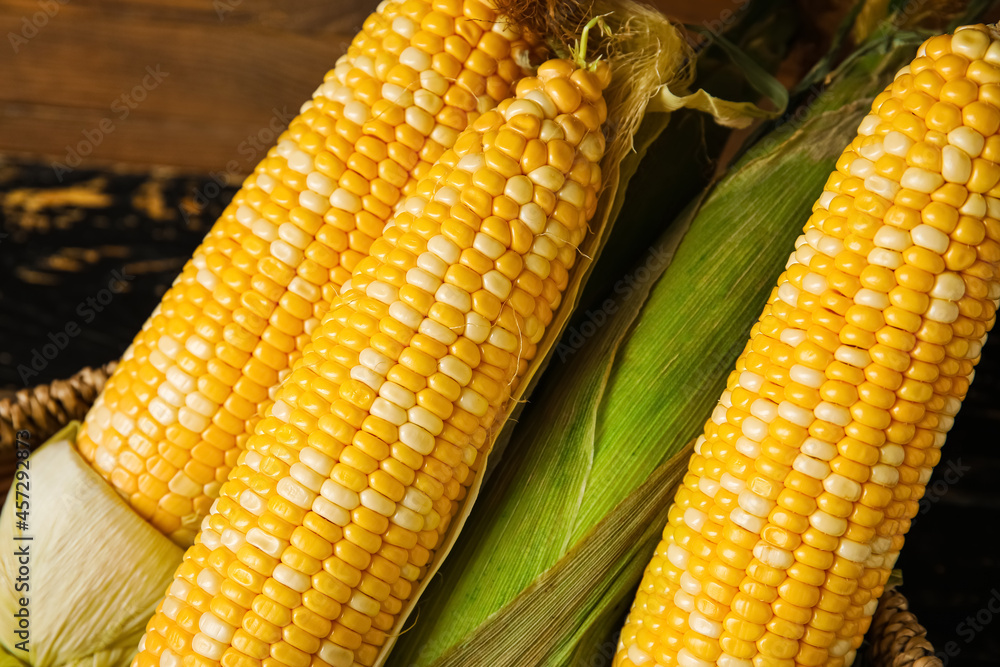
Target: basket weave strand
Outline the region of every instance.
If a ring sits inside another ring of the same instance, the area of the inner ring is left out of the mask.
[[[870,664],[874,667],[943,667],[943,662],[936,656],[932,645],[926,637],[927,631],[918,621],[913,612],[909,611],[906,597],[896,589],[891,589],[884,594],[880,602],[868,634]]]
[[[83,418],[118,363],[111,362],[99,368],[86,367],[68,379],[17,391],[13,396],[0,400],[0,452],[5,452],[14,447],[17,431],[25,429],[31,433],[31,445],[37,446],[56,433],[71,420],[78,420]]]

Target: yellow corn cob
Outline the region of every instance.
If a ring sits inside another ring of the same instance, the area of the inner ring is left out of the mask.
[[[301,352],[310,334],[396,208],[472,119],[511,94],[511,83],[523,73],[514,60],[526,44],[480,0],[408,0],[385,2],[368,18],[346,53],[247,180],[135,340],[86,419],[77,444],[82,455],[126,498],[133,508],[181,546],[187,546],[233,465],[267,395]]]
[[[579,245],[596,208],[604,143],[600,127],[607,113],[602,94],[610,74],[605,63],[592,72],[558,59],[541,65],[536,76],[518,82],[517,97],[482,115],[431,170],[353,274],[349,288],[321,324],[256,431],[148,627],[135,665],[272,665],[348,667],[373,664],[398,613],[420,581],[460,495],[471,482],[492,422],[528,365],[562,295]]]
[[[992,28],[973,26],[925,41],[914,61],[875,100],[856,137],[842,154],[751,337],[696,448],[658,548],[647,569],[622,635],[614,665],[622,667],[777,667],[850,665],[862,640],[947,433],[969,385],[987,332],[994,326],[1000,288],[1000,35]]]

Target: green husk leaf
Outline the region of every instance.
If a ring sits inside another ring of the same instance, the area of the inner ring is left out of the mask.
[[[618,508],[701,429],[797,235],[838,156],[877,94],[913,53],[920,40],[911,34],[880,42],[853,58],[802,116],[794,115],[746,154],[731,172],[692,213],[690,226],[660,279],[655,278],[660,265],[644,266],[613,286],[602,327],[574,347],[572,327],[561,342],[563,363],[554,362],[507,449],[506,463],[484,491],[477,511],[443,571],[444,584],[428,591],[420,604],[420,622],[403,638],[391,664],[417,667],[468,664],[511,665],[574,665],[603,654],[621,619],[618,614],[636,584],[658,538],[658,530],[650,531],[649,541],[610,564],[581,546],[602,522],[617,520]],[[553,580],[553,571],[590,573],[553,592],[539,584]],[[672,229],[659,246],[670,248]],[[533,661],[518,662],[528,649]],[[564,609],[555,623],[551,610]]]
[[[661,526],[666,520],[667,503],[683,476],[691,447],[682,450],[667,463],[657,468],[644,483],[626,498],[553,566],[548,569],[507,606],[504,614],[495,615],[437,663],[438,667],[460,667],[472,664],[486,664],[496,667],[546,664],[550,660],[562,661],[573,647],[557,640],[567,625],[574,624],[581,611],[599,606],[605,597],[606,588],[615,589],[625,573],[621,570],[636,561],[642,545],[659,536]],[[542,641],[538,641],[532,630],[543,620]],[[502,644],[493,640],[498,636],[510,637],[511,641]],[[597,579],[607,586],[580,585]]]

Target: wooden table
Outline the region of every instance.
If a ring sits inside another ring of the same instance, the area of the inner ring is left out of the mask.
[[[273,129],[286,125],[350,41],[377,0],[0,0],[0,152],[34,153],[63,167],[114,161],[241,174],[248,172],[274,141]],[[750,0],[659,0],[658,5],[680,21],[699,23],[718,20]]]

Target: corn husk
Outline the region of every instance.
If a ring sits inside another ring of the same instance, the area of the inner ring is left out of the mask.
[[[28,461],[28,531],[15,528],[15,491],[12,487],[0,518],[0,531],[7,546],[0,553],[0,589],[8,593],[0,596],[0,641],[9,653],[0,665],[27,664],[38,666],[108,667],[127,664],[148,621],[184,552],[133,511],[76,451],[74,444],[79,423],[73,422],[32,454]],[[14,619],[20,597],[27,597],[29,619],[27,653],[16,648],[26,637],[14,634],[19,628]],[[14,549],[24,546],[28,547],[28,591],[15,593],[20,565]]]
[[[711,193],[677,221],[627,281],[615,283],[603,311],[607,319],[587,337],[579,319],[580,346],[564,336],[564,363],[554,362],[511,439],[504,464],[491,481],[472,520],[434,586],[422,597],[419,622],[407,631],[390,663],[396,667],[421,667],[609,664],[623,611],[658,540],[673,487],[686,470],[687,444],[701,429],[758,314],[787,258],[787,252],[843,147],[877,94],[900,66],[909,60],[923,37],[909,32],[881,40],[856,53],[832,78],[833,83],[804,110],[764,137]],[[659,502],[650,495],[650,483],[663,493]]]

